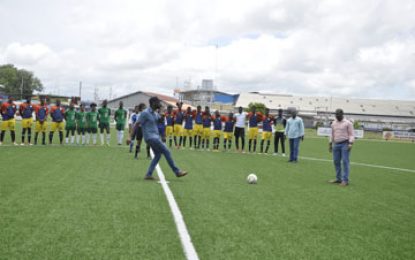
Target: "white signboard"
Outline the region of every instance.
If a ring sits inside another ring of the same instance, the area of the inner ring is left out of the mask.
[[[385,140],[396,139],[406,139],[415,140],[415,132],[399,131],[383,131],[383,137]]]
[[[317,130],[317,135],[320,136],[331,136],[332,130],[331,128],[321,127],[320,126]],[[355,138],[363,138],[364,136],[364,130],[354,130],[354,134]]]

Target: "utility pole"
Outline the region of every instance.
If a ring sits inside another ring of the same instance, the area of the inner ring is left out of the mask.
[[[95,87],[94,92],[94,101],[98,101],[99,97],[98,96],[98,89],[99,88]]]
[[[79,96],[80,100],[82,100],[81,96],[82,90],[82,81],[80,81],[79,84]]]
[[[20,95],[21,93],[20,100],[23,100],[23,87],[24,81],[23,80],[23,76],[22,74],[21,88],[21,92]]]

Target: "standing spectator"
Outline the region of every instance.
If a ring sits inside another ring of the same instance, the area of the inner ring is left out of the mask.
[[[35,131],[35,138],[34,143],[36,146],[38,138],[38,135],[41,131],[42,135],[42,145],[46,145],[46,138],[47,122],[47,118],[49,111],[48,107],[44,98],[43,97],[40,101],[40,105],[36,106],[35,109],[36,120]]]
[[[335,114],[336,120],[331,124],[332,132],[331,138],[329,146],[329,151],[333,153],[333,160],[336,172],[336,179],[328,182],[336,184],[340,182],[340,186],[346,187],[349,183],[349,176],[350,166],[349,157],[352,147],[354,140],[354,134],[353,127],[352,123],[348,120],[344,119],[344,114],[342,109],[336,109]],[[342,173],[341,162],[343,162],[343,175]]]
[[[33,113],[35,109],[35,108],[31,103],[31,99],[29,96],[24,104],[23,102],[20,106],[19,111],[22,118],[22,132],[21,141],[22,139],[21,145],[24,145],[26,132],[27,130],[28,144],[28,145],[32,145],[31,142],[31,136],[33,120]]]
[[[50,113],[52,120],[52,122],[51,129],[49,133],[49,143],[52,144],[53,140],[53,136],[55,131],[58,130],[60,143],[62,146],[63,142],[63,131],[65,127],[65,125],[63,121],[65,113],[65,111],[63,107],[61,107],[61,102],[58,98],[58,100],[56,100],[56,105],[52,107]]]
[[[11,96],[9,96],[8,102],[3,103],[0,110],[3,120],[1,127],[0,141],[0,145],[2,144],[4,139],[6,130],[9,130],[10,132],[12,142],[14,145],[18,145],[15,141],[15,120],[16,106]]]
[[[131,113],[129,121],[128,120],[129,132],[127,142],[128,144],[129,142],[129,152],[132,153],[132,151],[134,144],[135,134],[135,132],[133,137],[134,126],[138,118],[139,108],[138,104],[136,107],[135,105],[134,111]],[[143,105],[145,106],[144,103]]]
[[[248,114],[245,112],[243,112],[243,108],[241,107],[239,107],[238,111],[239,112],[234,115],[236,123],[235,124],[235,128],[234,132],[236,149],[237,151],[242,152],[244,153],[245,139],[245,127],[246,119]],[[239,138],[241,138],[241,149],[239,149]]]
[[[71,102],[70,105],[69,109],[65,111],[64,116],[66,122],[65,126],[66,134],[66,144],[70,143],[69,142],[69,135],[71,135],[71,144],[74,144],[75,137],[76,123],[76,113],[73,102]]]
[[[124,137],[124,132],[127,114],[127,112],[123,107],[123,103],[121,100],[119,103],[119,109],[115,111],[115,114],[114,119],[116,123],[118,145],[121,145]]]
[[[279,108],[278,112],[278,116],[275,118],[274,123],[275,130],[274,139],[274,155],[278,155],[278,147],[280,141],[281,143],[282,156],[286,157],[285,156],[285,130],[287,122],[283,115],[283,110]]]
[[[265,114],[262,121],[263,121],[263,129],[261,141],[261,146],[260,151],[261,155],[263,152],[264,144],[265,140],[266,142],[265,154],[268,154],[269,147],[271,142],[272,134],[272,125],[274,118],[269,114],[269,110],[267,107],[265,110]]]
[[[289,162],[294,162],[294,163],[298,162],[298,158],[300,139],[303,140],[304,138],[304,126],[303,121],[299,116],[298,118],[296,109],[291,111],[291,116],[288,120],[286,126],[285,133],[289,140],[290,151],[290,155]]]

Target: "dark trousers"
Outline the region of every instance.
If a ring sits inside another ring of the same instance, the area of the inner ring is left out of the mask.
[[[284,132],[280,132],[276,131],[274,137],[274,152],[277,153],[278,153],[278,147],[280,141],[281,143],[282,154],[283,153],[285,153],[285,136]]]

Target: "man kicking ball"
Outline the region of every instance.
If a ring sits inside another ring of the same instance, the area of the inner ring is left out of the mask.
[[[158,109],[161,108],[160,100],[156,97],[149,98],[149,103],[150,107],[144,110],[139,116],[138,121],[141,125],[145,141],[149,144],[154,153],[154,157],[149,167],[146,175],[144,179],[147,180],[156,180],[152,175],[155,168],[163,153],[169,165],[177,177],[182,177],[188,174],[187,172],[178,168],[175,164],[173,160],[170,152],[165,144],[161,141],[158,129],[158,123],[160,116],[157,112]]]

